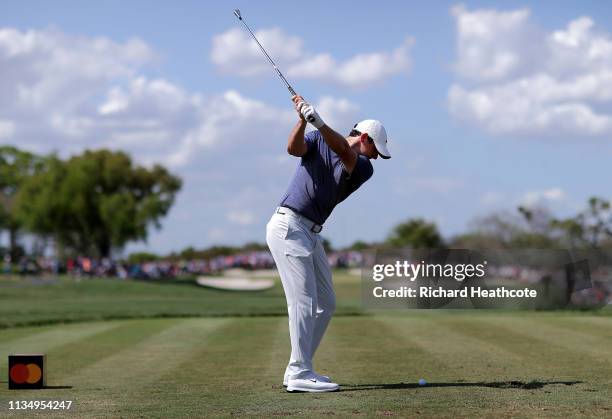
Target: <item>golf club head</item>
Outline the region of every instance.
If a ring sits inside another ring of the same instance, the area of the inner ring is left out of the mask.
[[[235,9],[234,12],[235,16],[240,20],[242,20],[241,13],[240,15],[240,11],[239,9]]]

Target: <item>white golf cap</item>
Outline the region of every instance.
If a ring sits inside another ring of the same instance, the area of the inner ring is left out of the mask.
[[[378,153],[383,159],[387,159],[392,158],[390,154],[387,147],[387,134],[385,129],[381,122],[377,120],[367,119],[369,120],[364,120],[355,125],[353,129],[358,131],[363,134],[363,133],[367,133],[370,138],[374,141],[375,147]]]

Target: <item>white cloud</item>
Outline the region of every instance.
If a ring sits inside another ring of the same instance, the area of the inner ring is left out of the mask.
[[[300,38],[288,35],[281,29],[273,28],[257,31],[255,35],[281,69],[286,69],[286,75],[291,78],[313,79],[353,87],[364,87],[374,85],[396,74],[408,73],[411,63],[410,52],[415,40],[410,37],[392,51],[386,52],[359,53],[343,61],[338,61],[327,53],[313,53],[304,49],[304,43]],[[254,41],[247,32],[239,28],[234,28],[214,37],[211,55],[211,60],[222,72],[247,77],[266,75],[273,75],[273,70]]]
[[[0,120],[0,139],[9,139],[14,135],[15,131],[15,125],[12,121],[6,120]]]
[[[548,203],[558,203],[566,200],[567,196],[565,192],[561,188],[557,187],[553,187],[548,189],[535,191],[530,191],[524,194],[521,200],[521,204],[530,207],[541,205],[545,205]]]
[[[163,79],[150,79],[140,74],[140,68],[153,62],[157,55],[139,39],[118,44],[105,38],[88,38],[67,35],[56,30],[22,32],[12,29],[0,29],[0,68],[6,69],[6,76],[0,79],[0,88],[4,94],[0,97],[0,138],[12,137],[24,147],[41,152],[58,149],[64,154],[77,152],[86,147],[104,147],[126,149],[144,162],[162,161],[173,168],[197,163],[200,154],[210,149],[225,150],[240,147],[264,149],[272,144],[264,138],[285,137],[296,115],[290,107],[280,109],[246,97],[235,91],[214,94],[207,97],[186,90]],[[346,115],[354,106],[349,101],[324,98],[322,103],[331,120]]]
[[[273,71],[271,66],[257,45],[246,31],[240,28],[233,28],[221,34],[214,36],[211,57],[212,62],[223,72],[244,76],[257,76],[267,72]],[[258,30],[255,35],[267,51],[273,52],[274,61],[279,64],[299,60],[304,53],[302,40],[288,35],[278,28]]]
[[[56,30],[22,32],[12,29],[0,29],[0,66],[4,74],[0,81],[0,139],[41,154],[56,150],[63,156],[98,147],[125,150],[139,163],[161,163],[183,178],[184,185],[170,214],[164,221],[164,237],[171,237],[172,244],[160,242],[154,234],[152,240],[167,249],[189,243],[202,246],[218,240],[240,243],[263,235],[262,226],[276,204],[297,161],[293,158],[282,164],[278,164],[278,155],[285,152],[287,136],[297,117],[291,105],[279,108],[232,90],[202,94],[193,92],[162,78],[151,79],[143,75],[143,69],[155,62],[155,53],[144,42],[136,40],[119,43],[103,38],[92,38],[69,35]],[[327,122],[343,133],[356,121],[357,106],[346,99],[324,97],[315,103]]]
[[[498,191],[489,191],[483,194],[480,198],[480,203],[485,206],[490,207],[496,207],[503,208],[523,206],[528,208],[553,206],[557,207],[561,206],[565,207],[570,205],[567,193],[562,188],[558,187],[550,187],[552,188],[537,190],[532,190],[522,193],[508,194],[510,193],[502,193]]]
[[[357,117],[359,110],[359,106],[343,98],[337,99],[330,96],[323,96],[315,105],[317,111],[325,121],[327,125],[333,128],[338,132],[344,135],[348,135],[352,127],[358,122]]]
[[[156,61],[156,54],[142,40],[134,39],[119,43],[101,37],[93,38],[67,35],[55,29],[23,32],[10,28],[0,28],[0,66],[3,74],[0,80],[0,118],[11,122],[15,142],[36,151],[48,150],[53,148],[71,151],[81,146],[94,146],[101,143],[106,132],[103,128],[107,122],[99,117],[96,111],[96,102],[113,83],[123,83],[136,76],[140,68]]]
[[[463,6],[456,6],[450,10],[456,19],[457,29],[457,60],[455,67],[458,73],[467,78],[478,80],[494,80],[508,76],[520,66],[523,57],[519,50],[529,32],[528,23],[529,11],[525,9],[509,12],[498,12],[494,10],[478,10],[471,12],[467,11]]]
[[[548,33],[529,22],[530,14],[528,8],[512,11],[482,10],[469,11],[460,5],[452,9],[457,24],[457,57],[454,68],[460,79],[450,87],[448,94],[448,106],[452,115],[495,134],[534,134],[563,136],[606,135],[612,133],[612,37],[608,32],[596,29],[593,21],[587,17],[581,17],[569,22],[566,28]]]
[[[317,79],[353,87],[361,87],[373,85],[396,74],[407,73],[411,66],[410,51],[414,43],[414,38],[407,38],[402,44],[391,52],[381,52],[358,54],[342,62],[337,62],[327,54],[320,54],[313,57],[306,57],[289,68],[288,73],[291,77]]]
[[[89,95],[103,84],[110,80],[135,74],[139,67],[156,59],[155,55],[149,46],[139,39],[132,39],[121,44],[102,37],[90,38],[67,35],[57,30],[34,31],[23,32],[10,28],[1,28],[0,33],[0,66],[3,71],[3,76],[0,80],[0,89],[3,93],[0,103],[4,105],[16,100],[15,105],[44,108],[60,99],[66,89],[72,90],[74,94],[60,102],[63,108],[68,108],[74,105],[74,101]]]

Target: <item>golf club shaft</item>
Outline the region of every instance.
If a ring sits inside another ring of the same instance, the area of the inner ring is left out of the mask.
[[[238,9],[233,12],[236,16],[243,24],[257,44],[261,50],[267,58],[281,79],[283,80],[292,96],[296,96],[297,95],[295,91],[280,71],[274,62],[271,58],[257,39],[254,34],[246,23],[243,19]]]

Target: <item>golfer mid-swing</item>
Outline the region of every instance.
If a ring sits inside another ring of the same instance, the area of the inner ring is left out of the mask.
[[[287,191],[267,226],[267,242],[279,271],[287,302],[291,345],[291,356],[285,372],[283,383],[288,391],[321,392],[338,390],[339,386],[328,377],[317,374],[313,368],[312,359],[328,325],[335,308],[335,298],[330,267],[319,234],[324,223],[336,205],[344,200],[372,176],[374,168],[368,159],[391,158],[387,148],[387,134],[382,124],[375,120],[364,120],[355,125],[347,138],[342,136],[326,125],[313,107],[300,96],[294,96],[292,100],[299,115],[299,121],[289,135],[287,150],[291,155],[301,158]],[[305,135],[307,120],[317,129]]]

